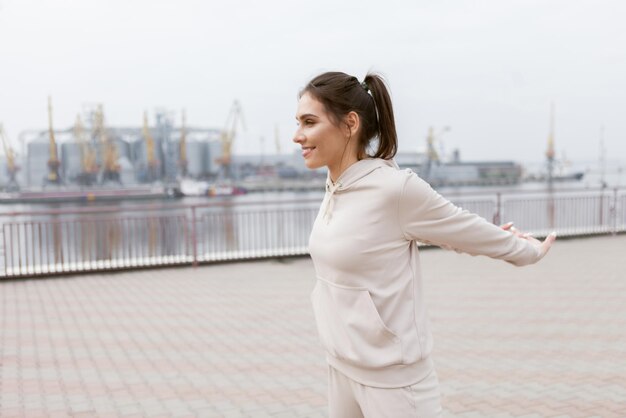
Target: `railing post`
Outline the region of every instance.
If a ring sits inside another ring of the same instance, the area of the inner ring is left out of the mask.
[[[191,232],[192,244],[193,260],[192,265],[195,267],[199,266],[198,265],[197,252],[197,244],[196,221],[196,207],[192,205],[191,210],[192,215],[191,224]]]
[[[618,194],[618,188],[616,187],[615,186],[613,196],[613,200],[610,211],[611,211],[611,216],[613,221],[612,224],[612,234],[614,237],[617,233],[617,216]]]
[[[493,216],[493,223],[497,225],[500,225],[501,221],[501,192],[497,192],[496,195],[496,207],[495,212]]]
[[[4,271],[2,275],[3,277],[7,277],[8,275],[8,262],[6,248],[7,243],[6,238],[5,229],[5,225],[4,223],[0,225],[0,232],[2,235],[2,254],[4,262],[4,267],[3,269]]]
[[[603,214],[604,206],[603,202],[604,194],[604,186],[603,186],[600,193],[599,198],[599,223],[598,221],[599,227],[599,229],[601,232],[604,221],[604,217]]]

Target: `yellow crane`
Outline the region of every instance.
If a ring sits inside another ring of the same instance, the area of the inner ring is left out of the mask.
[[[222,153],[221,157],[216,161],[222,166],[222,176],[229,178],[231,177],[232,146],[236,135],[236,130],[239,124],[240,124],[245,131],[245,123],[244,123],[242,110],[239,102],[235,100],[230,110],[224,129],[221,133]]]
[[[555,151],[554,142],[554,103],[551,103],[550,110],[550,130],[548,136],[548,141],[546,153],[548,177],[548,181],[551,186],[554,174]]]
[[[278,124],[275,124],[275,140],[276,152],[278,156],[281,152],[280,139],[279,131],[279,127]]]
[[[429,181],[431,174],[431,170],[434,163],[438,165],[442,163],[441,155],[437,152],[435,143],[438,142],[441,144],[441,135],[446,132],[450,131],[450,127],[446,126],[440,131],[436,134],[432,126],[428,129],[428,134],[426,138],[427,141],[426,158],[424,165],[420,171],[420,175],[424,180]]]
[[[74,136],[77,143],[79,144],[81,152],[81,171],[77,177],[78,183],[84,185],[93,185],[97,180],[97,176],[99,169],[96,152],[88,143],[85,137],[84,128],[79,114],[77,115],[74,127]]]
[[[546,156],[549,160],[553,160],[555,156],[554,139],[554,105],[555,104],[551,103],[550,114],[550,124],[548,138],[548,143],[546,152]]]
[[[186,114],[183,108],[182,115],[182,123],[180,132],[179,151],[179,164],[182,178],[187,176],[187,167],[188,161],[187,163],[186,136]]]
[[[120,176],[120,166],[118,162],[118,155],[116,147],[113,141],[108,136],[104,124],[104,114],[102,104],[99,104],[95,115],[94,128],[96,136],[99,138],[102,151],[102,164],[103,168],[101,182],[104,183],[108,181],[121,183]]]
[[[15,162],[15,154],[13,149],[10,145],[9,141],[6,136],[3,125],[0,123],[0,135],[3,145],[6,159],[7,167],[7,172],[9,179],[5,188],[9,191],[14,191],[19,190],[19,186],[16,180],[16,174],[19,169]]]
[[[61,179],[59,173],[60,160],[58,159],[56,143],[54,133],[52,119],[52,105],[51,98],[49,95],[48,100],[48,108],[49,130],[49,159],[47,163],[48,167],[48,173],[45,179],[47,183],[57,184],[61,184]]]
[[[430,161],[439,163],[440,159],[439,155],[436,150],[435,145],[435,137],[433,127],[429,127],[429,129],[427,137],[427,156]]]
[[[144,112],[143,119],[143,126],[142,131],[146,146],[147,169],[148,169],[147,175],[148,181],[152,182],[157,179],[157,175],[158,161],[155,155],[155,147],[154,140],[152,136],[148,125],[148,121],[147,112]]]

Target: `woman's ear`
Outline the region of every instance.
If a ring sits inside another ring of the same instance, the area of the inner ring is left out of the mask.
[[[347,128],[347,133],[350,137],[354,135],[359,129],[360,125],[360,120],[359,116],[356,112],[352,111],[345,116],[344,121]]]

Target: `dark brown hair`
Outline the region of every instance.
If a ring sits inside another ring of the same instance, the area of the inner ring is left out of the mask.
[[[361,84],[356,77],[340,72],[326,72],[315,77],[304,87],[299,96],[308,93],[323,104],[332,121],[338,125],[349,112],[353,111],[358,114],[362,128],[360,138],[357,138],[359,146],[359,159],[367,155],[367,149],[374,138],[378,138],[378,146],[375,152],[371,157],[387,159],[393,158],[397,151],[397,136],[391,99],[385,81],[380,75],[373,73],[368,73]]]

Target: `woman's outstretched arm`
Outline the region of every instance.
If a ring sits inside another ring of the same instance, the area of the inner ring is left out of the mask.
[[[527,234],[522,233],[506,225],[502,227],[496,226],[478,215],[457,207],[431,188],[431,186],[412,172],[408,172],[399,198],[398,215],[402,231],[407,239],[430,243],[474,255],[483,255],[507,261],[515,265],[520,266],[534,263],[540,260],[549,250],[556,238],[556,234],[551,234],[542,242]]]

